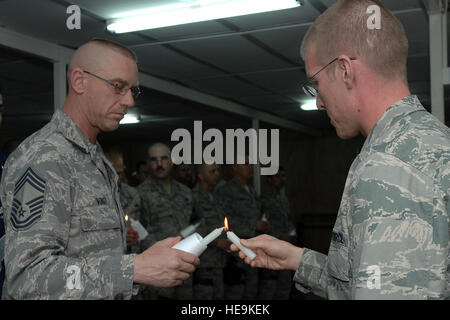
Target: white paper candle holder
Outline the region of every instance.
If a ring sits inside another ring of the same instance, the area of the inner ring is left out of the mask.
[[[201,241],[203,238],[198,233],[194,233],[189,236],[176,244],[171,248],[173,248],[177,249],[194,254],[198,257],[206,250],[207,246],[202,243]]]

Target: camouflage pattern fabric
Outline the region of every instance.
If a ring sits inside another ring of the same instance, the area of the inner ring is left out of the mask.
[[[270,230],[269,234],[277,238],[281,239],[295,229],[295,227],[291,220],[290,215],[290,207],[289,202],[287,198],[283,192],[276,193],[272,191],[270,192],[265,192],[261,197],[261,203],[262,211],[265,215],[270,225]]]
[[[172,179],[170,182],[171,186],[169,195],[160,184],[150,175],[144,182],[137,187],[142,200],[142,208],[140,221],[149,233],[148,237],[141,241],[141,249],[143,250],[152,245],[157,241],[170,237],[176,236],[185,228],[190,224],[192,213],[192,191],[184,185]],[[143,294],[146,299],[155,299],[159,298],[183,300],[192,299],[193,294],[192,289],[192,276],[186,280],[180,286],[168,288],[155,288],[147,286],[144,290]]]
[[[137,188],[142,201],[142,207],[140,220],[142,224],[147,230],[152,237],[151,242],[144,243],[145,248],[151,245],[155,242],[169,237],[173,237],[178,235],[180,231],[189,226],[192,214],[192,191],[184,185],[172,179],[171,180],[171,192],[169,195],[163,188],[154,178],[150,176],[141,184]]]
[[[194,273],[194,289],[195,299],[224,299],[223,269],[225,265],[226,253],[215,245],[217,240],[209,244],[207,249],[201,254],[201,263]],[[204,237],[215,229],[224,225],[224,215],[215,196],[212,192],[207,192],[198,182],[192,191],[194,207],[194,216],[201,221],[196,231]],[[225,233],[222,233],[221,238],[226,238]]]
[[[409,96],[392,105],[380,118],[366,140],[362,150],[350,168],[336,222],[333,231],[328,256],[306,249],[294,279],[298,283],[296,287],[304,292],[310,290],[314,293],[330,299],[449,299],[449,251],[450,143],[450,130],[423,108],[416,96]]]
[[[279,239],[282,239],[293,230],[295,229],[290,217],[290,207],[288,199],[284,193],[284,188],[280,192],[276,193],[273,190],[263,193],[261,197],[262,211],[265,215],[270,226],[269,234]],[[291,290],[293,273],[288,270],[284,270],[276,271],[264,269],[259,270],[259,279],[258,300],[285,300],[289,299]]]
[[[125,214],[127,214],[136,221],[140,221],[141,211],[141,198],[136,188],[124,183],[119,183],[119,191],[120,199],[123,210]]]
[[[99,144],[92,145],[72,120],[61,110],[57,110],[49,124],[26,139],[10,157],[6,164],[0,189],[0,195],[3,205],[6,228],[5,258],[6,276],[3,298],[12,299],[130,299],[132,294],[135,255],[125,255],[126,244],[124,215],[120,205],[117,183],[117,174],[105,157]]]
[[[141,199],[139,194],[137,190],[129,185],[124,183],[119,183],[119,192],[121,205],[125,214],[128,214],[133,220],[138,221],[140,220],[141,212]],[[127,247],[127,253],[140,253],[141,250],[139,242]],[[130,222],[127,223],[130,225]]]
[[[217,190],[218,198],[226,216],[228,217],[230,231],[233,231],[239,238],[247,239],[256,236],[256,223],[261,217],[261,205],[256,192],[252,186],[247,185],[246,187],[234,177]],[[225,280],[225,299],[229,300],[244,299],[256,299],[258,288],[258,270],[250,267],[241,260],[236,253],[230,253],[224,270]]]

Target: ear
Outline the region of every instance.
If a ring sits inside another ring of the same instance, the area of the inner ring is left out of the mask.
[[[338,59],[338,70],[339,74],[338,75],[343,81],[347,89],[352,89],[352,88],[354,84],[354,79],[355,75],[352,63],[352,61],[349,56],[344,55],[340,55]]]
[[[86,76],[85,74],[81,68],[76,68],[71,72],[70,77],[70,86],[75,93],[80,94],[84,93],[86,89]]]

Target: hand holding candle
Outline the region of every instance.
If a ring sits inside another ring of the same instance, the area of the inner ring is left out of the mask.
[[[252,250],[245,247],[241,245],[239,237],[231,231],[228,231],[226,230],[229,230],[228,225],[228,221],[226,217],[224,222],[225,224],[225,228],[223,228],[227,231],[227,237],[230,241],[234,244],[248,257],[252,260],[256,257],[256,255]]]

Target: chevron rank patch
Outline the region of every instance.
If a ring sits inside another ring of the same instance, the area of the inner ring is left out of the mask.
[[[39,176],[29,167],[16,184],[14,191],[14,196],[10,220],[14,228],[18,230],[25,229],[29,227],[40,219],[42,215],[43,204],[44,200],[44,194],[46,181]]]

